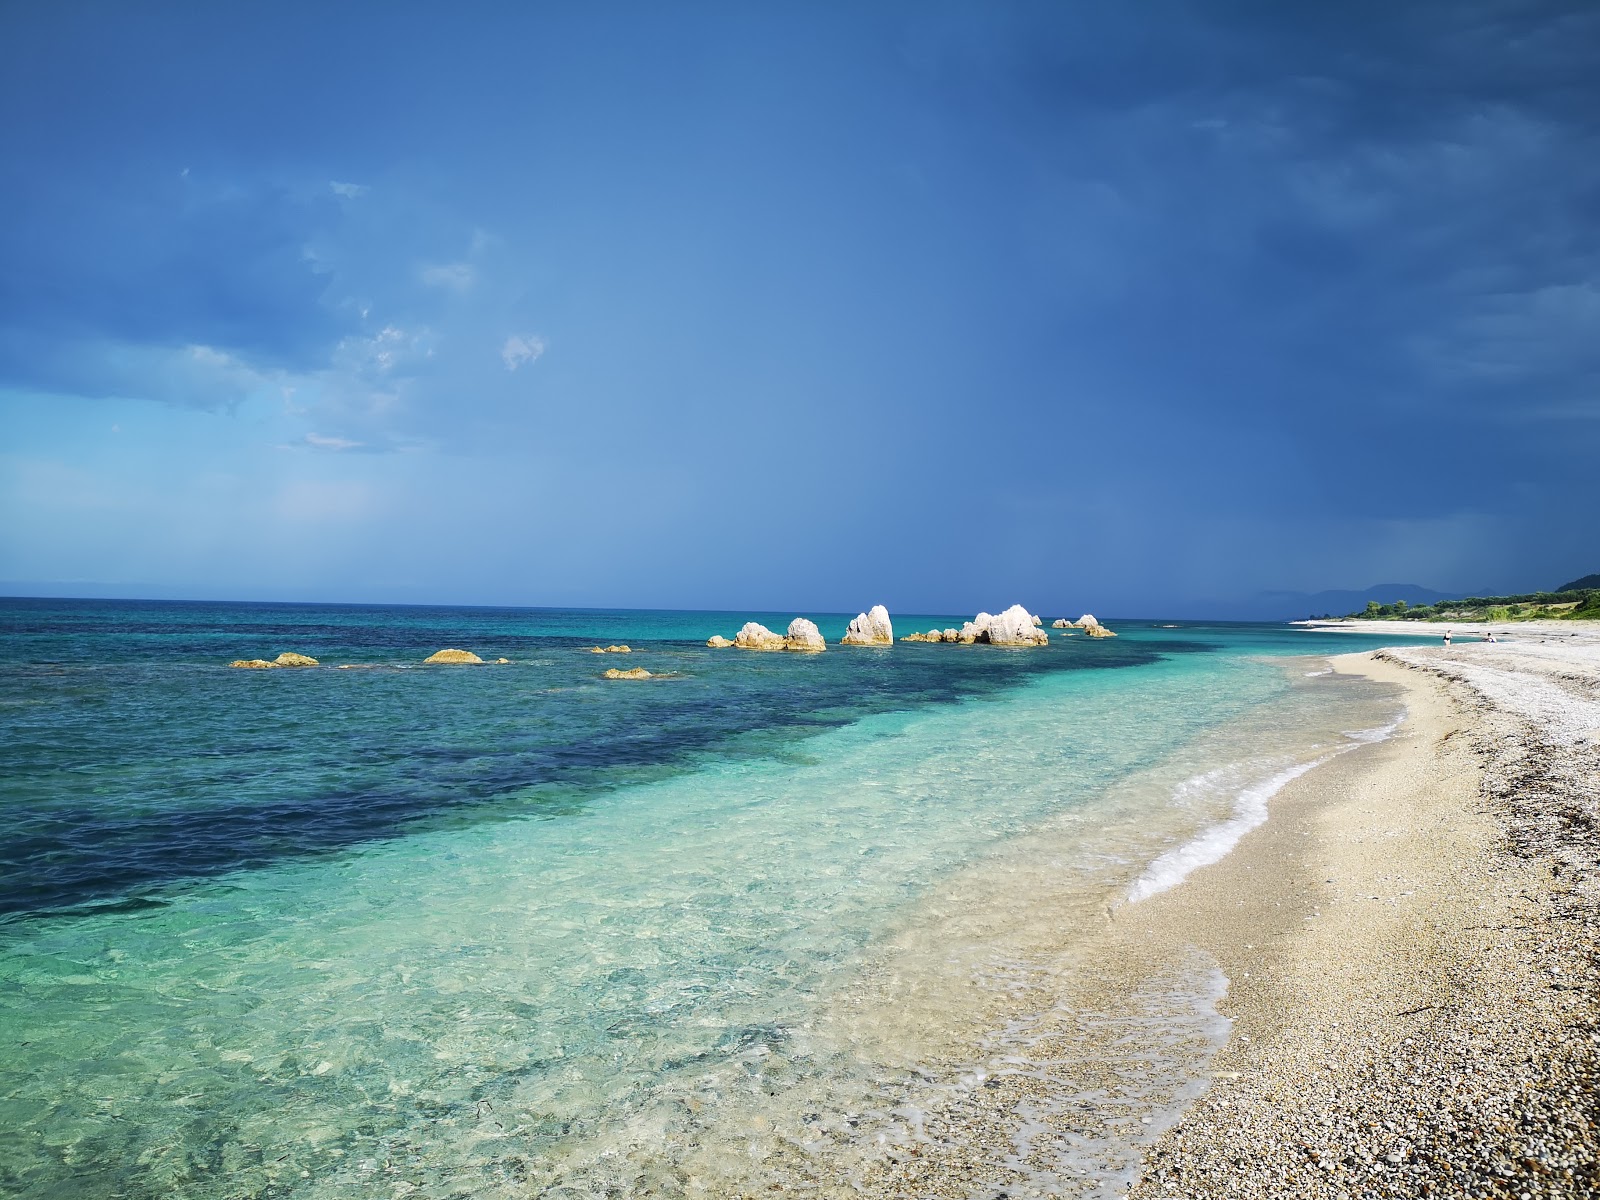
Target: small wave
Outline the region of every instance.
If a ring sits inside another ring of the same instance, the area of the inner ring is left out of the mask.
[[[1287,784],[1347,750],[1388,740],[1404,722],[1408,713],[1403,707],[1391,722],[1369,729],[1343,732],[1349,742],[1315,759],[1280,770],[1268,778],[1240,790],[1232,817],[1208,829],[1189,842],[1156,858],[1130,889],[1127,900],[1131,904],[1177,885],[1196,869],[1220,861],[1244,835],[1267,820],[1269,800]],[[1219,768],[1185,781],[1174,792],[1174,801],[1187,807],[1196,793],[1213,790],[1226,769]]]
[[[1283,769],[1268,778],[1244,789],[1238,795],[1232,817],[1206,830],[1193,840],[1158,857],[1134,883],[1128,894],[1128,903],[1135,903],[1176,885],[1196,869],[1220,861],[1246,833],[1264,823],[1268,814],[1268,800],[1287,784],[1331,758],[1331,753],[1308,762]]]
[[[1364,730],[1344,731],[1344,736],[1359,744],[1369,744],[1385,741],[1395,733],[1405,720],[1408,714],[1407,710],[1402,708],[1394,719],[1385,725]]]
[[[1320,670],[1310,671],[1304,672],[1306,678],[1324,676],[1333,673],[1333,669],[1331,666]]]

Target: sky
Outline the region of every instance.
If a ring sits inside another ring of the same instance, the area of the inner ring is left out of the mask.
[[[1600,6],[1533,2],[888,3],[118,4],[0,4],[0,593],[822,611],[1088,610],[1143,615],[1243,611],[1256,594],[1411,582],[1446,591],[1532,591],[1600,568]]]

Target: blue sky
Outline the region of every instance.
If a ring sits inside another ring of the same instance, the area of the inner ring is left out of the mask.
[[[1579,3],[803,4],[112,5],[64,2],[0,8],[0,590],[76,594],[722,608],[965,611],[1022,601],[1038,609],[1181,614],[1271,591],[1410,581],[1442,589],[1535,589],[1600,568],[1600,74],[1600,7]]]

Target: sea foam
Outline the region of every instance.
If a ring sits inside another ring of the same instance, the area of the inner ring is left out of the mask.
[[[1266,821],[1270,799],[1289,783],[1344,752],[1360,745],[1381,742],[1392,736],[1406,718],[1404,709],[1391,721],[1379,727],[1343,732],[1349,742],[1309,761],[1285,767],[1240,789],[1231,817],[1203,831],[1198,837],[1156,858],[1131,887],[1126,900],[1132,904],[1177,885],[1196,869],[1219,862],[1246,834]],[[1220,768],[1188,779],[1175,790],[1173,800],[1188,806],[1195,792],[1214,789],[1225,773]]]

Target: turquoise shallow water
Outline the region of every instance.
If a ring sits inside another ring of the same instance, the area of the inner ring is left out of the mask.
[[[977,1015],[942,999],[868,1028],[839,1018],[890,968],[933,998],[954,978],[1058,954],[1078,912],[1106,903],[1162,854],[1229,818],[1243,790],[1394,714],[1386,697],[1302,670],[1285,656],[1361,648],[1364,639],[1266,627],[1122,625],[1115,641],[1056,637],[1042,650],[904,644],[807,656],[706,650],[704,637],[776,615],[0,601],[5,844],[0,868],[0,1128],[0,1191],[19,1196],[426,1194],[692,1193],[709,1178],[732,1190],[788,1142],[776,1131],[903,1086],[905,1064],[975,1044]],[[319,657],[318,669],[240,673],[222,664],[288,649]],[[422,668],[420,659],[446,644],[514,660],[507,666]],[[1006,880],[1046,856],[1049,899],[1008,894]],[[641,666],[669,678],[633,683],[598,678],[607,665]],[[848,617],[805,613],[836,641]],[[587,654],[593,642],[632,644],[628,657]],[[896,618],[902,632],[951,619]]]

